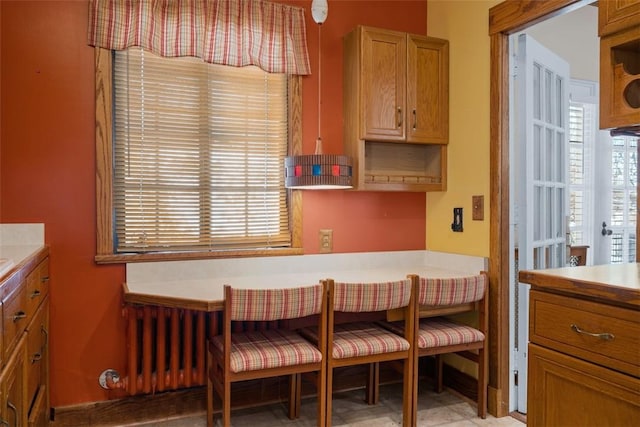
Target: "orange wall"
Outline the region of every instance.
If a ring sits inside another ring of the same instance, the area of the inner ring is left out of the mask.
[[[86,44],[88,5],[86,1],[17,1],[1,0],[0,5],[1,122],[0,141],[0,221],[7,223],[45,223],[45,239],[51,249],[51,403],[53,407],[103,400],[121,396],[98,387],[98,376],[106,367],[125,371],[125,326],[121,313],[121,285],[125,278],[125,265],[95,265],[95,195],[94,78],[93,48]],[[304,197],[304,244],[306,253],[318,253],[318,229],[334,229],[334,252],[348,252],[425,249],[425,194],[414,193],[305,192]],[[322,29],[323,97],[322,133],[325,153],[342,153],[342,36],[359,23],[422,34],[426,34],[426,1],[329,1],[329,17]],[[312,153],[317,130],[317,80],[315,75],[304,78],[303,132],[305,153]],[[313,73],[317,68],[318,27],[311,19],[309,0],[288,2],[306,8],[308,44]]]

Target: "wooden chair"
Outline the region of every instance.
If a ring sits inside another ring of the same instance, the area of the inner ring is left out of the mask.
[[[323,427],[325,423],[326,373],[326,360],[327,291],[325,283],[312,286],[289,289],[239,289],[225,286],[223,332],[208,343],[208,383],[207,426],[213,426],[215,394],[220,395],[222,402],[222,423],[224,427],[230,426],[231,408],[231,386],[233,382],[289,375],[289,418],[298,418],[300,409],[302,373],[317,372],[317,425]],[[231,325],[236,322],[258,321],[278,324],[287,322],[271,322],[286,319],[299,319],[317,315],[319,340],[316,344],[309,342],[294,330],[281,327],[250,332],[238,332]]]
[[[378,390],[378,366],[380,362],[391,361],[403,361],[403,426],[411,426],[413,354],[412,341],[415,324],[415,306],[414,301],[418,280],[418,276],[409,276],[405,280],[377,283],[338,283],[330,279],[326,280],[329,298],[327,336],[327,407],[326,425],[331,426],[333,383],[334,368],[364,364],[369,364],[374,373],[370,375],[369,390]],[[381,312],[398,308],[404,310],[405,328],[403,334],[397,334],[382,327],[376,321],[358,321],[347,323],[335,323],[336,312],[350,313]]]
[[[415,367],[413,381],[413,396],[414,406],[413,415],[414,425],[417,424],[418,374],[418,359],[423,356],[434,355],[436,360],[436,392],[442,392],[442,373],[443,363],[441,354],[455,353],[469,360],[476,362],[478,366],[477,397],[477,414],[482,418],[486,418],[487,404],[487,375],[486,338],[488,334],[488,300],[487,295],[488,277],[485,271],[473,276],[453,278],[420,278],[417,302],[417,314],[419,318],[415,338]],[[478,327],[473,327],[447,318],[443,316],[474,311],[478,316]]]

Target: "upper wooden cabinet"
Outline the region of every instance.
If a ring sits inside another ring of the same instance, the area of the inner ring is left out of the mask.
[[[345,151],[354,158],[354,188],[362,190],[391,191],[438,191],[446,189],[446,146],[448,142],[449,112],[448,89],[449,83],[448,54],[449,44],[446,40],[363,26],[359,26],[344,38],[344,60],[343,99]]]
[[[608,0],[598,2],[598,33],[600,37],[606,36],[625,29],[640,25],[640,0]]]
[[[600,67],[600,128],[604,129],[615,128],[622,128],[640,125],[640,0],[612,0],[599,2]]]
[[[349,84],[345,89],[350,93],[344,99],[350,113],[359,117],[360,139],[379,141],[404,141],[420,143],[448,143],[448,41],[434,38],[381,29],[360,26],[345,37],[345,71]]]

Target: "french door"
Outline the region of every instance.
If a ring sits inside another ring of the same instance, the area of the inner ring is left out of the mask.
[[[568,200],[568,167],[569,67],[567,62],[537,42],[530,35],[522,34],[517,39],[516,57],[513,68],[515,97],[514,132],[511,138],[511,150],[514,156],[510,173],[513,207],[513,262],[512,286],[513,300],[511,330],[514,350],[512,356],[514,400],[517,404],[516,410],[526,414],[528,322],[528,300],[529,286],[517,282],[517,270],[562,267],[566,265],[569,234],[567,224]]]

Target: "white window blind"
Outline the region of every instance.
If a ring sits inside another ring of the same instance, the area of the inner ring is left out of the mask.
[[[586,105],[582,103],[571,102],[569,110],[569,187],[570,191],[569,208],[569,225],[572,246],[585,244],[588,233],[588,202],[591,189],[588,185],[588,175],[591,171],[586,160],[589,132],[592,118]]]
[[[179,251],[285,247],[291,246],[286,188],[284,188],[283,161],[287,153],[288,129],[287,75],[269,74],[255,67],[239,68],[207,64],[195,58],[161,58],[137,48],[115,52],[113,77],[114,91],[114,165],[113,199],[115,222],[115,252]]]

